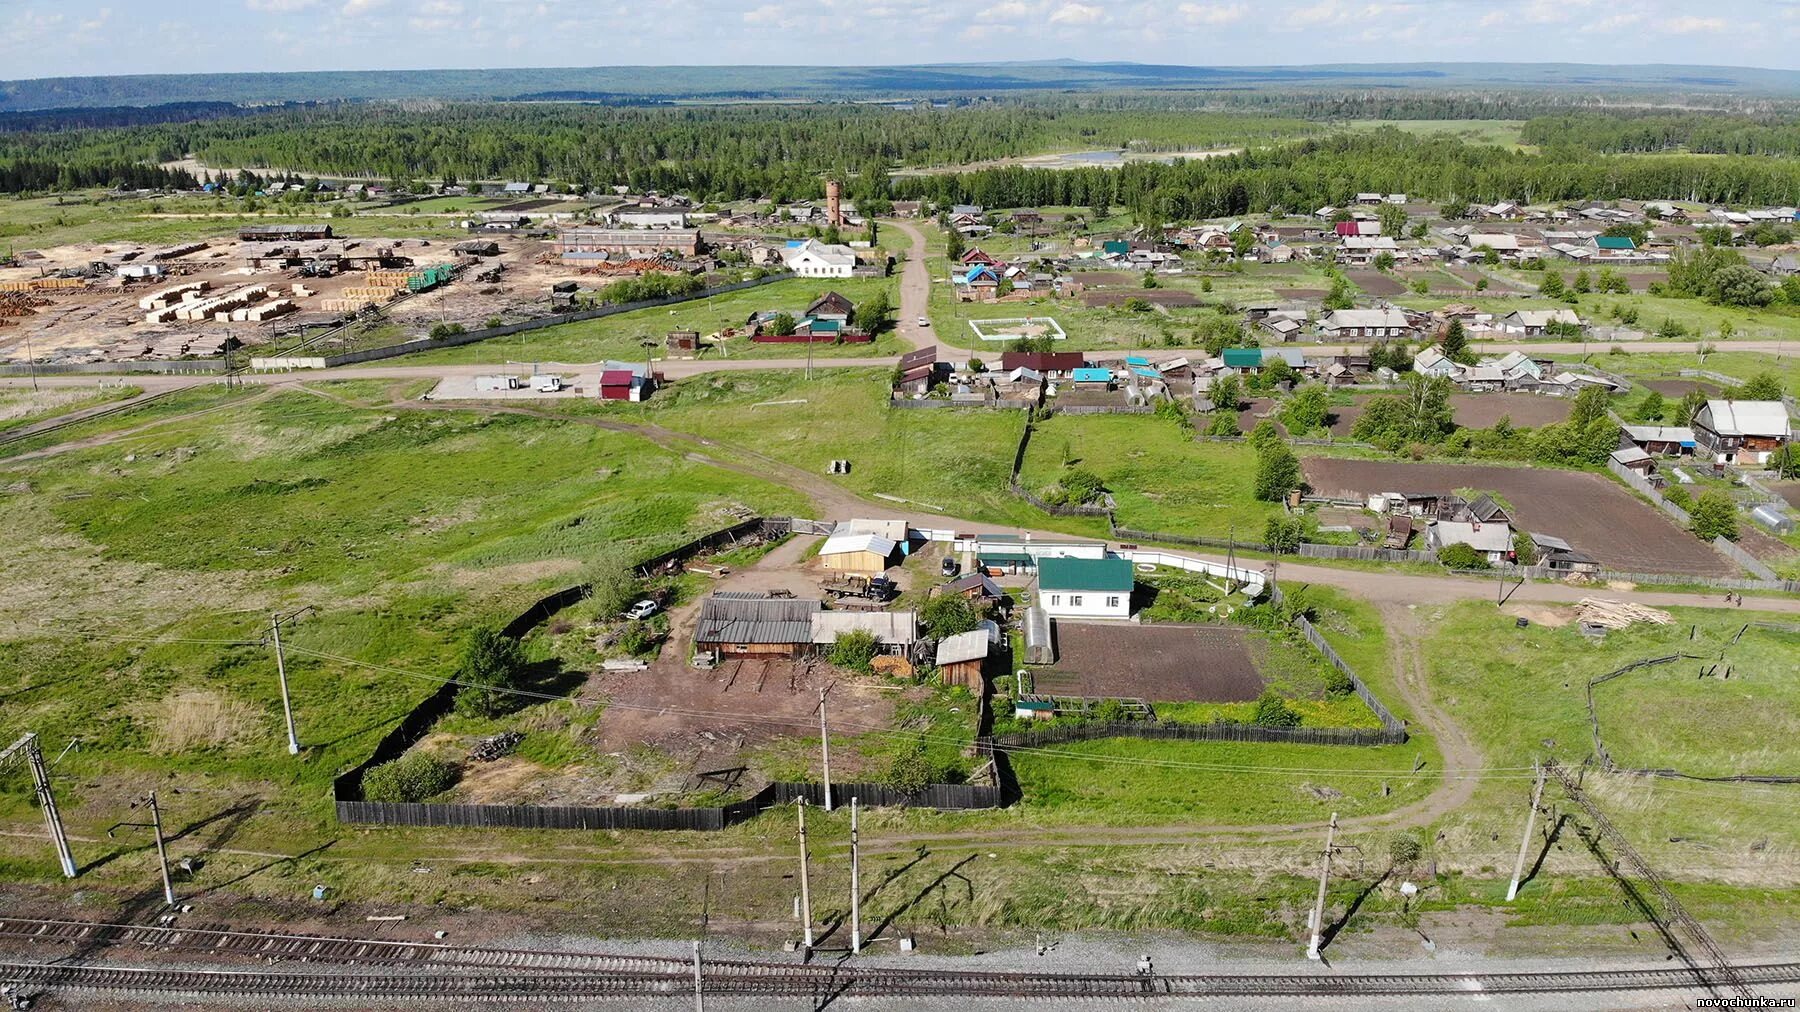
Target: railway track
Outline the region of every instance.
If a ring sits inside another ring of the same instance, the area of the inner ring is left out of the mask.
[[[692,965],[683,958],[458,946],[440,943],[241,931],[217,927],[164,927],[65,920],[8,918],[0,921],[0,941],[92,951],[126,949],[204,954],[211,957],[389,967],[381,974],[313,970],[233,969],[11,961],[0,962],[0,979],[22,985],[54,988],[247,995],[266,998],[365,997],[472,999],[562,998],[572,1000],[611,996],[688,993],[692,988]],[[984,972],[824,963],[802,964],[744,960],[707,960],[704,983],[707,994],[799,997],[829,993],[853,996],[1120,998],[1159,996],[1194,997],[1419,996],[1716,989],[1728,986],[1721,972],[1708,968],[1667,967],[1617,970],[1438,974],[1269,974],[1130,975]],[[1753,985],[1800,984],[1800,962],[1736,966],[1738,977]]]
[[[786,965],[767,973],[708,972],[704,978],[705,994],[808,998],[826,993],[844,997],[1079,998],[1221,997],[1488,996],[1503,994],[1586,993],[1701,989],[1725,984],[1709,971],[1654,969],[1541,973],[1119,976],[1060,974],[1021,974]],[[516,973],[460,972],[426,974],[295,972],[0,962],[0,979],[19,987],[249,996],[268,998],[558,999],[572,1000],[627,995],[672,995],[692,992],[691,971],[661,972]],[[1800,963],[1740,967],[1743,978],[1754,984],[1782,985],[1800,980]]]

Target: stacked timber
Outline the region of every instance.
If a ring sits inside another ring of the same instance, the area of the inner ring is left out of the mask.
[[[210,289],[210,282],[203,280],[180,284],[154,292],[139,299],[140,310],[156,310],[163,309],[178,302],[195,296]]]
[[[85,288],[89,282],[83,278],[38,278],[21,281],[0,282],[0,292],[23,292],[64,291]]]
[[[1657,609],[1631,603],[1597,598],[1583,598],[1577,604],[1578,619],[1584,624],[1611,629],[1624,629],[1638,622],[1660,625],[1670,624],[1673,620],[1670,613]]]

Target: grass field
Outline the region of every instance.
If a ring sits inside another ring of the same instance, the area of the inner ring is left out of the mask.
[[[1742,673],[1726,681],[1694,678],[1700,662],[1679,662],[1663,674],[1629,676],[1598,688],[1603,725],[1620,761],[1710,771],[1745,762],[1790,773],[1800,768],[1793,718],[1800,696],[1794,676],[1795,636],[1750,628],[1735,647],[1729,642],[1744,624],[1761,617],[1749,611],[1677,611],[1674,625],[1639,626],[1592,644],[1566,624],[1567,609],[1538,610],[1530,628],[1515,628],[1512,616],[1473,602],[1449,607],[1420,606],[1417,618],[1431,633],[1423,654],[1439,699],[1474,737],[1487,770],[1473,804],[1440,824],[1448,844],[1465,852],[1465,867],[1488,861],[1498,869],[1511,860],[1531,761],[1547,756],[1578,764],[1593,752],[1584,696],[1587,680],[1635,660],[1679,652],[1727,656]],[[1792,882],[1787,862],[1800,838],[1792,816],[1793,787],[1679,782],[1589,774],[1588,788],[1625,832],[1666,872],[1682,877],[1772,885]],[[1571,836],[1563,849],[1588,860]],[[1749,713],[1758,704],[1771,712]]]
[[[1518,120],[1350,120],[1344,125],[1353,130],[1372,130],[1384,127],[1394,127],[1404,132],[1428,136],[1450,136],[1471,144],[1495,145],[1523,150],[1535,150],[1535,147],[1522,145],[1520,141],[1524,121]]]
[[[887,407],[888,370],[860,369],[827,371],[811,382],[795,371],[719,373],[682,381],[640,404],[609,402],[592,408],[608,416],[650,423],[716,440],[727,450],[733,446],[825,476],[833,459],[850,460],[851,473],[830,478],[862,496],[884,493],[913,501],[966,518],[1044,527],[1049,518],[1010,494],[1007,484],[1012,456],[1025,420],[1023,412],[975,409],[893,410]],[[1065,520],[1053,525],[1079,534],[1104,531],[1091,522]]]
[[[653,355],[665,357],[664,340],[670,330],[695,330],[705,336],[716,334],[724,327],[742,328],[751,313],[766,309],[786,310],[798,318],[813,299],[827,291],[837,291],[857,303],[885,290],[892,304],[898,301],[894,279],[846,279],[792,279],[729,294],[542,329],[514,336],[408,356],[408,364],[427,364],[532,361],[587,363],[609,358],[642,361],[646,352],[643,341],[654,342]],[[816,359],[892,356],[904,349],[890,332],[871,344],[817,344],[811,352]],[[806,358],[806,344],[756,344],[744,337],[731,339],[725,358]],[[717,351],[708,351],[706,357],[720,357]]]
[[[260,200],[253,211],[247,202],[220,196],[115,197],[97,190],[53,197],[11,197],[0,199],[0,245],[23,249],[79,243],[128,242],[158,244],[234,234],[241,225],[269,221],[330,221],[340,234],[353,236],[450,238],[467,236],[452,218],[398,208],[375,211],[345,219],[330,217],[335,204],[288,204],[275,200]]]
[[[1114,415],[1056,415],[1036,426],[1019,480],[1033,491],[1056,482],[1064,470],[1064,450],[1079,466],[1100,476],[1117,504],[1118,523],[1135,529],[1183,535],[1225,536],[1234,530],[1243,540],[1260,541],[1266,520],[1280,514],[1278,505],[1255,500],[1252,493],[1256,454],[1245,444],[1198,443],[1172,421],[1154,416]]]
[[[103,389],[77,388],[49,388],[36,392],[27,388],[0,388],[0,433],[11,431],[66,414],[139,395],[141,388],[121,385]]]
[[[804,507],[800,496],[752,478],[695,462],[640,439],[573,422],[447,412],[387,414],[296,391],[216,402],[210,413],[50,458],[0,465],[0,483],[30,482],[31,492],[0,497],[8,591],[0,610],[0,732],[37,731],[58,748],[77,735],[84,744],[64,761],[66,813],[83,832],[117,819],[119,792],[174,775],[176,785],[255,799],[278,818],[257,827],[273,841],[304,839],[326,816],[324,785],[337,770],[364,757],[382,733],[447,671],[464,629],[509,617],[549,588],[568,585],[584,562],[605,547],[645,555],[725,522],[729,505],[780,513]],[[269,611],[315,608],[284,636],[305,754],[290,760],[282,747],[271,654],[258,641]],[[28,816],[18,777],[9,773],[0,807],[8,817]],[[140,424],[108,420],[115,432]]]

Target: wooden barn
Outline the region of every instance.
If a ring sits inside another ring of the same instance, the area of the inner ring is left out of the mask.
[[[821,610],[821,603],[814,599],[774,598],[754,593],[718,592],[704,599],[695,627],[694,642],[696,651],[712,652],[722,657],[763,656],[797,657],[813,646],[813,619]]]
[[[989,652],[989,635],[985,630],[977,629],[948,637],[938,644],[935,661],[941,672],[944,684],[948,686],[961,686],[978,695],[983,691],[983,666]]]

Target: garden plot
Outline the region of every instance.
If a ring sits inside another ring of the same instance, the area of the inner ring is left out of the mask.
[[[1362,498],[1376,492],[1475,489],[1496,493],[1512,504],[1520,528],[1551,534],[1596,557],[1605,567],[1623,572],[1670,573],[1710,577],[1736,577],[1737,567],[1619,486],[1596,474],[1538,468],[1413,463],[1309,457],[1303,460],[1304,477],[1317,493],[1336,498]]]
[[[967,322],[979,340],[987,342],[1002,342],[1025,338],[1048,338],[1054,341],[1067,340],[1067,333],[1054,317],[1037,317],[986,319],[973,319]]]
[[[1247,631],[1231,627],[1184,625],[1137,626],[1128,624],[1059,622],[1055,623],[1057,663],[1034,674],[1033,685],[1038,693],[1058,695],[1137,698],[1160,702],[1242,702],[1256,699],[1265,683],[1251,652]]]

